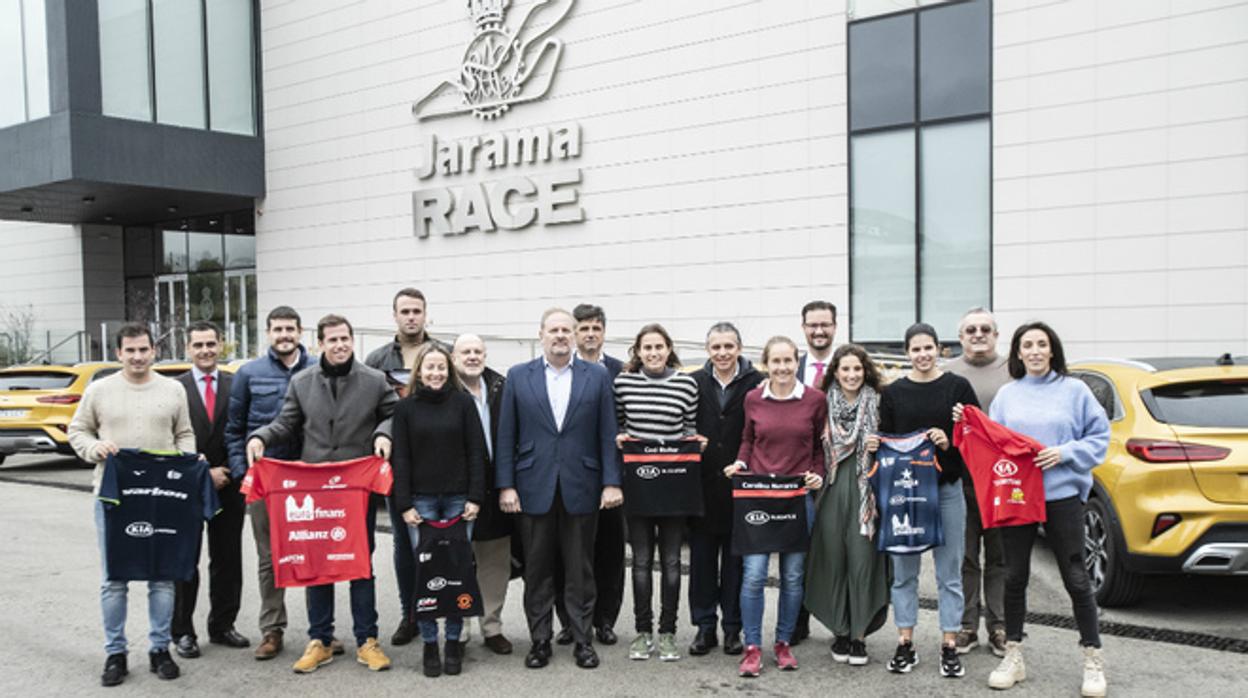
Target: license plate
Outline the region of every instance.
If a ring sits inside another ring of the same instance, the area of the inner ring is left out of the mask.
[[[27,410],[5,409],[0,411],[0,418],[6,418],[13,419],[25,417],[28,412]]]

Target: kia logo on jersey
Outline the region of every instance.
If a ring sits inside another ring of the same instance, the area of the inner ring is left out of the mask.
[[[636,473],[639,478],[650,480],[657,478],[661,473],[660,469],[656,466],[650,465],[643,465],[636,468]]]
[[[138,521],[130,523],[126,526],[125,531],[126,535],[137,538],[148,538],[154,535],[155,530],[151,523],[143,521]]]
[[[426,585],[430,591],[437,591],[446,587],[448,582],[444,577],[436,577],[429,580]]]
[[[996,462],[993,466],[993,473],[999,477],[1011,477],[1017,474],[1019,469],[1017,465],[1011,461],[1002,459]]]
[[[744,518],[746,522],[752,525],[762,525],[768,523],[771,517],[767,512],[760,510],[754,510],[747,513]]]

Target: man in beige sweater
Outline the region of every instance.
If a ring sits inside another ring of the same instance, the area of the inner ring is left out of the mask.
[[[69,441],[81,459],[96,463],[93,479],[94,492],[98,492],[106,458],[124,448],[170,451],[194,452],[197,444],[189,416],[185,391],[179,383],[151,371],[155,355],[152,337],[146,326],[131,322],[120,329],[116,337],[117,358],[123,365],[122,371],[89,385],[68,430]],[[125,635],[128,583],[124,581],[110,581],[107,576],[103,504],[96,500],[95,515],[103,575],[100,591],[107,657],[101,681],[104,686],[120,685],[127,673],[127,643]],[[170,630],[175,598],[174,581],[148,581],[149,651],[151,671],[163,679],[177,679],[179,671],[168,650],[171,641]]]

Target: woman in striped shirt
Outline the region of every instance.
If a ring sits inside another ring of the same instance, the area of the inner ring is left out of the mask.
[[[692,376],[677,371],[680,364],[669,334],[660,324],[648,324],[641,329],[629,351],[629,360],[615,380],[614,386],[617,414],[621,428],[617,441],[621,445],[629,439],[662,442],[694,438],[706,443],[695,431],[698,389]],[[654,653],[652,595],[652,565],[657,540],[662,562],[658,651],[660,660],[673,661],[680,658],[675,638],[680,589],[680,556],[685,519],[684,515],[660,516],[629,514],[629,543],[633,552],[632,573],[636,638],[630,646],[630,659],[646,660]]]

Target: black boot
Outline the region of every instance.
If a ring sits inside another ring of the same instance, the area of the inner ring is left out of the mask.
[[[458,641],[448,641],[445,646],[444,670],[447,675],[460,675],[462,668],[463,650],[464,644]]]
[[[442,663],[439,651],[438,642],[424,643],[423,660],[423,672],[426,677],[437,677],[441,675],[442,671]],[[448,655],[451,651],[450,645],[455,643],[448,643]]]
[[[101,685],[106,687],[120,685],[128,674],[127,659],[127,654],[123,652],[108,655],[104,669],[101,678]]]

